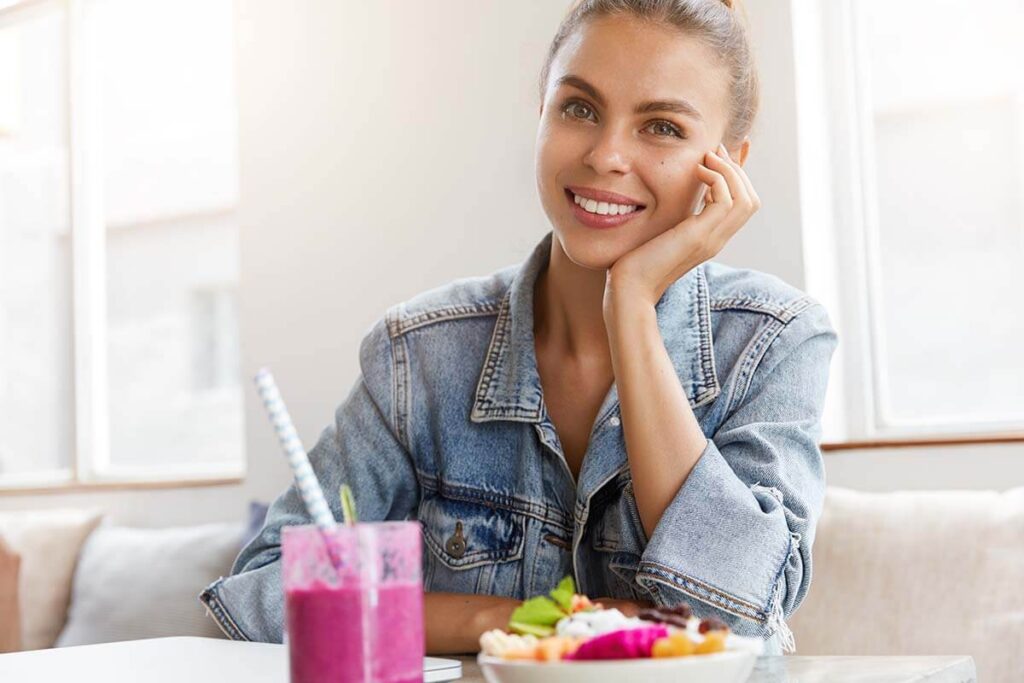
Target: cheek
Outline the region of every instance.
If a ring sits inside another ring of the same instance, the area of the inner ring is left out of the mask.
[[[538,170],[542,170],[552,173],[556,173],[580,155],[580,142],[576,136],[571,135],[552,126],[542,126],[538,133],[536,150]]]
[[[703,160],[698,152],[687,151],[658,159],[649,167],[651,188],[660,206],[671,211],[678,211],[690,206],[695,200],[703,184],[697,174],[697,165]]]

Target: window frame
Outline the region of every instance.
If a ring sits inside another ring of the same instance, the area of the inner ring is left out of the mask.
[[[106,241],[107,226],[104,216],[101,124],[90,116],[87,62],[84,41],[85,0],[21,0],[0,7],[0,28],[15,25],[46,12],[63,12],[65,19],[66,76],[63,81],[69,169],[68,174],[72,336],[72,391],[73,415],[70,422],[72,450],[69,466],[52,470],[14,474],[0,473],[0,490],[3,494],[222,485],[242,482],[248,469],[243,435],[242,456],[236,464],[226,462],[136,466],[112,465],[110,459],[109,382],[107,370]],[[202,215],[221,216],[226,212],[237,215],[238,204],[205,209]],[[172,220],[178,216],[166,214],[160,220]]]
[[[947,416],[901,420],[890,411],[884,362],[886,329],[881,310],[885,295],[881,279],[878,204],[875,178],[874,133],[864,7],[855,0],[812,0],[790,4],[793,12],[793,41],[799,134],[801,216],[807,290],[828,307],[840,331],[841,342],[833,364],[824,418],[825,450],[921,445],[1024,442],[1024,420],[998,416],[982,421]]]

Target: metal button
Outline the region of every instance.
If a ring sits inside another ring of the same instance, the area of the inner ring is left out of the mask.
[[[445,546],[446,551],[454,558],[462,558],[466,551],[466,542],[463,533],[462,521],[457,521],[455,531],[452,536],[447,539]]]
[[[620,419],[616,416],[612,416],[609,420],[608,422],[610,426],[615,427],[619,427],[621,423]]]

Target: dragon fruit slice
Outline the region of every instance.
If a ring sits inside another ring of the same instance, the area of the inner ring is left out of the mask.
[[[655,641],[668,635],[668,628],[662,625],[655,626],[618,630],[594,637],[582,643],[572,655],[567,655],[563,659],[578,660],[601,660],[649,658]]]

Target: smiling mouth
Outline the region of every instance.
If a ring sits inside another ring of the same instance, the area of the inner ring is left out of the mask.
[[[564,192],[568,200],[578,206],[584,211],[595,216],[607,216],[611,217],[638,213],[644,209],[646,205],[638,204],[620,204],[609,202],[599,201],[578,195],[568,188],[564,188]]]

